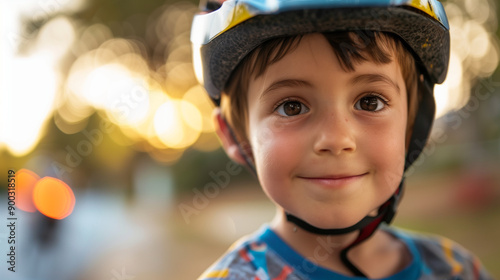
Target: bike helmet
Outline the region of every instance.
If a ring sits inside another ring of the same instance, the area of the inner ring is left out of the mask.
[[[273,38],[319,32],[356,31],[364,30],[384,32],[394,34],[404,42],[414,57],[422,77],[419,81],[419,103],[406,156],[405,170],[418,158],[427,140],[434,119],[435,105],[433,94],[433,85],[443,82],[447,73],[450,49],[449,24],[442,4],[436,0],[246,0],[205,0],[200,5],[201,11],[193,19],[191,38],[196,76],[216,105],[219,105],[221,94],[232,72],[247,54],[264,42]],[[394,195],[380,207],[376,216],[367,216],[352,227],[340,229],[323,229],[314,227],[298,217],[286,213],[287,220],[308,231],[318,234],[343,234],[359,230],[358,238],[341,252],[341,260],[357,276],[365,275],[347,259],[347,251],[368,238],[382,222],[390,223],[395,214],[397,206],[403,190],[404,177]],[[253,168],[251,161],[247,160],[248,165]]]

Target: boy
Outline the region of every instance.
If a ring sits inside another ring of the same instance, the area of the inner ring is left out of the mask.
[[[204,11],[195,17],[192,30],[195,64],[198,77],[215,103],[220,106],[214,113],[223,146],[231,159],[247,166],[255,172],[264,191],[277,207],[275,219],[257,232],[234,245],[223,257],[202,275],[200,279],[354,279],[358,277],[382,279],[490,279],[474,256],[446,239],[412,235],[393,228],[379,226],[392,220],[402,193],[404,171],[418,156],[422,148],[418,144],[426,141],[434,115],[433,85],[444,80],[448,68],[449,45],[448,22],[439,1],[419,1],[361,0],[355,1],[237,0],[204,2]]]

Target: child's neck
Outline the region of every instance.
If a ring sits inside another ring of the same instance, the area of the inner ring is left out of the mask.
[[[304,230],[287,221],[283,212],[279,210],[271,224],[271,228],[286,242],[297,252],[310,261],[318,265],[339,273],[346,275],[353,276],[352,272],[344,266],[340,258],[340,254],[341,250],[353,242],[358,235],[358,231],[343,235],[330,235],[326,236],[314,234]],[[377,230],[370,238],[350,250],[348,255],[350,261],[371,278],[382,278],[390,276],[401,270],[411,262],[411,256],[405,245],[400,241],[393,237],[385,231]]]

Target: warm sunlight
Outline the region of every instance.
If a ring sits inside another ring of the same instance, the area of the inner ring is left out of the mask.
[[[6,76],[2,76],[2,82],[4,89],[0,95],[0,109],[2,116],[0,117],[3,121],[0,124],[0,143],[5,143],[10,152],[17,156],[21,156],[28,153],[34,149],[43,133],[44,126],[53,109],[53,105],[56,93],[56,87],[59,80],[59,76],[54,70],[50,56],[40,54],[27,57],[19,57],[11,58],[11,68]]]
[[[154,120],[154,127],[157,134],[161,141],[167,146],[176,149],[186,148],[196,142],[202,130],[202,118],[198,109],[192,104],[186,101],[173,99],[164,103],[156,112]]]

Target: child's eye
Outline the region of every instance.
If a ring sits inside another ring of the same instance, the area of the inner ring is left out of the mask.
[[[386,101],[380,97],[375,95],[368,95],[370,96],[365,96],[361,98],[356,102],[355,107],[356,109],[361,110],[375,112],[379,111],[385,108],[386,103],[388,102]]]
[[[281,104],[275,109],[281,116],[293,116],[301,114],[303,114],[309,111],[309,109],[302,103],[298,101],[286,101]]]

